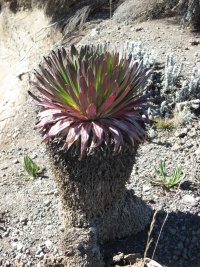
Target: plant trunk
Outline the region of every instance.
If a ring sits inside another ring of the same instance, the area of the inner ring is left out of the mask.
[[[85,266],[98,267],[103,266],[102,256],[100,250],[99,244],[103,244],[110,239],[121,238],[131,234],[135,234],[144,229],[149,221],[151,211],[146,204],[139,198],[135,197],[133,190],[127,190],[125,185],[130,176],[134,162],[137,148],[137,143],[133,149],[127,141],[123,146],[119,154],[114,156],[110,153],[104,153],[99,147],[90,155],[80,160],[77,154],[72,157],[73,146],[72,151],[60,151],[58,143],[49,142],[47,146],[50,153],[50,158],[52,163],[52,167],[58,186],[61,197],[62,203],[66,236],[64,243],[66,255],[71,257],[71,262],[69,257],[70,266]],[[83,263],[84,256],[87,255],[87,261]]]

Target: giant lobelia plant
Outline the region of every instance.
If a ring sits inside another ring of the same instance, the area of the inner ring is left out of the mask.
[[[138,144],[146,138],[145,125],[150,123],[146,111],[149,105],[149,95],[143,92],[151,71],[143,67],[142,61],[135,61],[133,55],[128,55],[111,50],[108,46],[99,45],[97,46],[82,46],[78,51],[73,45],[68,53],[64,48],[52,52],[39,67],[39,71],[35,71],[35,80],[30,83],[40,94],[29,93],[38,103],[41,108],[38,114],[36,128],[40,129],[47,144],[53,171],[58,185],[62,201],[66,237],[64,241],[64,249],[68,251],[69,247],[73,248],[68,259],[69,266],[104,266],[98,244],[102,244],[110,239],[123,237],[132,233],[136,233],[144,228],[149,221],[150,211],[144,202],[135,196],[132,190],[127,190],[125,185],[130,176]],[[82,245],[71,245],[77,243]]]

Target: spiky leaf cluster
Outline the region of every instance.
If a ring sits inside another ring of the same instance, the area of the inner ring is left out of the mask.
[[[82,46],[79,52],[73,45],[68,53],[64,48],[52,52],[48,57],[44,57],[44,63],[39,66],[39,71],[35,71],[36,80],[30,83],[41,93],[39,97],[28,92],[38,103],[42,108],[37,117],[38,121],[36,127],[41,129],[44,133],[44,140],[54,139],[56,137],[60,137],[64,140],[63,149],[68,149],[74,142],[80,142],[80,151],[81,157],[92,149],[101,145],[106,145],[110,142],[113,143],[113,151],[118,152],[123,142],[124,135],[128,136],[132,140],[142,141],[145,137],[144,123],[150,123],[145,111],[148,107],[148,94],[144,94],[144,85],[151,73],[151,71],[144,68],[142,61],[134,61],[133,56],[120,55],[115,51],[109,51],[108,47],[99,45],[97,47],[93,46]]]

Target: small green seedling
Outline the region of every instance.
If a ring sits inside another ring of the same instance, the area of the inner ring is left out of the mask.
[[[155,180],[147,178],[152,182],[152,183],[162,185],[163,183],[165,187],[170,188],[175,185],[177,184],[185,178],[185,175],[184,175],[181,177],[182,166],[180,165],[175,167],[173,174],[168,176],[166,171],[165,162],[164,160],[161,160],[159,166],[159,170],[156,168],[154,168],[156,173],[159,177],[159,180]]]
[[[24,168],[30,176],[35,177],[37,176],[35,175],[37,175],[39,171],[39,167],[37,165],[30,157],[26,155],[25,157],[24,155],[23,164]]]

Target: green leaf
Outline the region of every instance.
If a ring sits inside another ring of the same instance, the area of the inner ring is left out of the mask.
[[[26,155],[25,157],[24,155],[23,164],[24,168],[30,176],[35,177],[39,171],[39,167],[37,165],[30,157]]]
[[[163,160],[161,160],[159,164],[159,171],[155,166],[154,169],[156,173],[159,177],[160,183],[164,185],[167,188],[169,188],[177,184],[182,181],[185,177],[185,175],[181,176],[182,168],[181,164],[180,166],[177,165],[174,170],[173,173],[173,175],[167,175],[165,164],[165,161]],[[151,180],[151,182],[155,183],[155,181]]]

